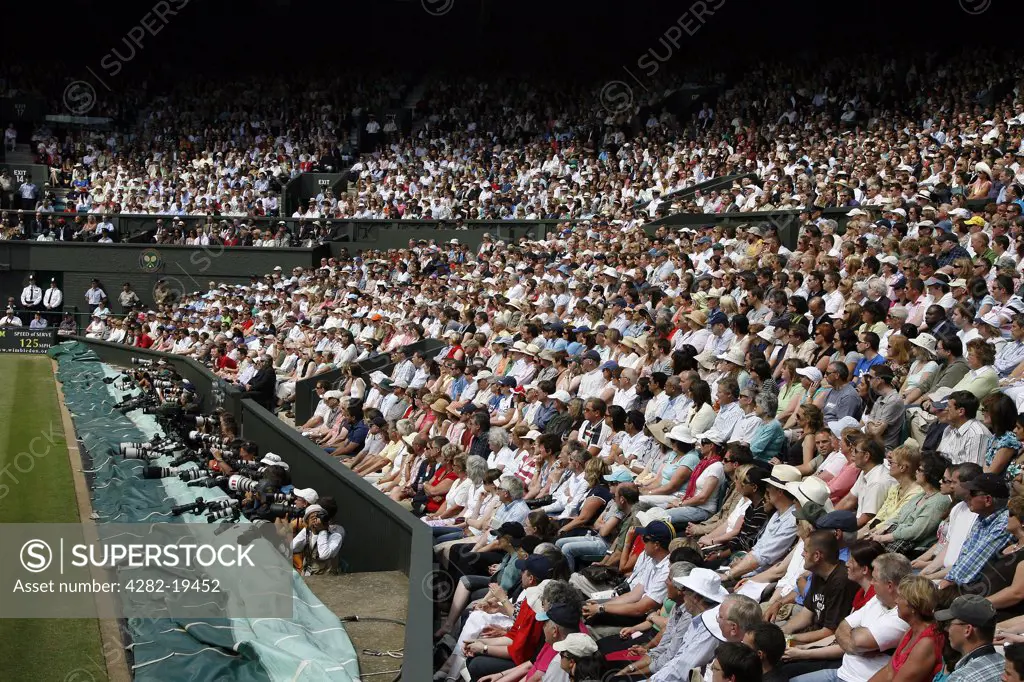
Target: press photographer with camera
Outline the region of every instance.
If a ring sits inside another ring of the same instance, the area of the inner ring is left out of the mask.
[[[239,444],[236,457],[232,452],[214,448],[210,449],[213,459],[207,461],[207,468],[213,471],[217,471],[229,476],[236,473],[236,469],[244,467],[245,465],[256,466],[259,455],[259,448],[257,444],[251,441],[244,441]]]
[[[337,574],[339,570],[339,554],[344,538],[344,528],[332,522],[337,512],[337,504],[333,498],[323,497],[317,503],[306,507],[304,515],[304,526],[292,539],[292,554],[300,555],[302,560],[301,574],[305,576],[314,575]]]

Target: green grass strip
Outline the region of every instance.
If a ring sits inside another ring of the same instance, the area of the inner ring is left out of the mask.
[[[0,523],[76,523],[80,522],[55,385],[48,358],[0,354],[0,472],[6,467],[8,473],[0,482],[8,486],[6,492],[0,487]],[[5,679],[39,682],[103,682],[106,678],[98,621],[94,619],[0,619],[0,659],[3,663]]]

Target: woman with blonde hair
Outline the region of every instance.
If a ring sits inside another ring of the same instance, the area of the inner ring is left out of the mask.
[[[890,475],[896,480],[897,484],[889,488],[884,501],[874,516],[860,532],[860,536],[864,537],[875,531],[886,528],[906,504],[915,502],[925,492],[917,480],[917,474],[921,461],[920,445],[914,439],[907,439],[904,443],[886,455]]]
[[[894,332],[888,339],[888,349],[885,354],[887,365],[893,370],[893,380],[892,385],[898,387],[902,386],[910,372],[911,346],[906,336]]]
[[[935,621],[934,613],[938,598],[938,588],[928,579],[918,575],[907,575],[900,581],[897,593],[896,604],[898,618],[910,626],[886,666],[871,678],[875,682],[895,680],[910,682],[930,682],[942,670],[943,662],[942,656],[946,637]],[[893,555],[883,555],[877,561]]]
[[[728,295],[723,295],[719,300],[719,310],[727,315],[730,319],[735,315],[739,313],[738,305],[733,297]]]

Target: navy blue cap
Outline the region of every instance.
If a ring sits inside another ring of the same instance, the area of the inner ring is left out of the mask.
[[[841,510],[827,513],[819,517],[815,524],[816,528],[823,530],[840,530],[848,532],[853,532],[857,530],[857,520],[855,512],[847,510]]]
[[[646,526],[638,528],[635,533],[644,539],[653,539],[659,541],[663,546],[667,547],[673,538],[672,530],[666,522],[655,520],[650,523]]]
[[[601,362],[601,357],[599,353],[595,350],[589,350],[582,355],[582,359],[590,359],[596,362]]]
[[[517,381],[514,377],[510,376],[505,376],[498,380],[499,384],[513,388],[517,388]]]
[[[542,622],[549,620],[560,626],[567,628],[574,628],[578,626],[581,616],[580,609],[564,603],[559,603],[551,606],[547,611],[535,614],[535,619]]]
[[[529,571],[533,576],[539,580],[544,580],[549,578],[553,569],[551,562],[548,558],[542,555],[532,554],[525,559],[517,559],[515,562],[515,567],[521,570]]]
[[[616,305],[624,308],[627,307],[627,303],[625,299],[620,297],[618,298],[617,298],[612,301],[612,305]]]
[[[525,530],[522,524],[517,522],[504,522],[495,532],[496,537],[505,536],[516,542],[525,537]]]
[[[719,324],[728,325],[729,320],[726,314],[720,311],[716,311],[708,320],[707,323],[710,327],[715,324]]]

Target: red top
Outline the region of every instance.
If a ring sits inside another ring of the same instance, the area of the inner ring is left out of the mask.
[[[517,666],[527,661],[531,661],[540,648],[544,641],[543,622],[536,620],[535,613],[524,598],[520,604],[518,615],[512,626],[505,635],[513,641],[507,648],[511,661]]]
[[[216,369],[223,369],[226,367],[230,369],[237,369],[237,363],[231,358],[225,355],[223,355],[217,358],[216,365]]]
[[[439,485],[443,480],[455,480],[459,477],[454,471],[443,467],[439,467],[431,480],[430,485],[435,486]],[[424,508],[427,512],[431,513],[439,509],[445,498],[444,494],[436,496],[429,497]]]
[[[866,593],[863,588],[858,589],[854,597],[852,608],[854,611],[861,608],[875,596],[875,589],[873,585],[870,585]]]
[[[899,671],[908,658],[914,647],[921,638],[931,639],[933,650],[932,655],[934,663],[930,676],[934,677],[942,668],[943,664],[942,653],[945,641],[945,635],[937,629],[934,623],[923,630],[918,636],[911,641],[912,631],[907,632],[897,647],[891,661],[894,673]]]
[[[136,342],[137,347],[148,349],[153,345],[154,341],[149,335],[143,333],[137,337]]]

